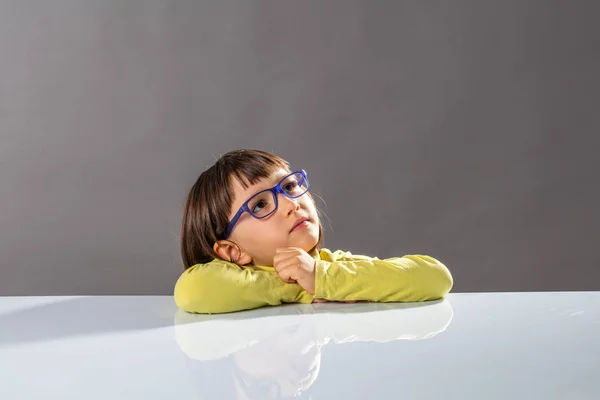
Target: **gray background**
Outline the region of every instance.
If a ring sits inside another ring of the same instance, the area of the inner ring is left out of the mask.
[[[249,147],[273,151],[309,172],[314,192],[325,199],[326,247],[385,257],[413,253],[431,254],[447,264],[455,277],[454,291],[600,290],[599,138],[600,2],[586,1],[318,1],[0,0],[0,295],[93,294],[170,294],[181,269],[178,244],[180,215],[185,195],[199,174],[221,154],[231,149]]]

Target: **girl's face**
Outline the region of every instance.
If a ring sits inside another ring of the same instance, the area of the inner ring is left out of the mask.
[[[314,202],[308,193],[294,199],[292,199],[278,193],[278,207],[272,215],[262,219],[258,219],[246,212],[239,218],[228,240],[235,242],[245,254],[251,258],[254,265],[267,266],[272,266],[275,253],[278,248],[289,247],[298,247],[308,252],[317,245],[319,238],[319,220]],[[278,169],[269,178],[263,179],[245,189],[238,181],[234,179],[234,197],[229,215],[230,221],[245,202],[255,194],[263,190],[271,188],[278,184],[282,178],[291,172],[284,169]],[[298,223],[304,218],[309,220],[295,228]]]

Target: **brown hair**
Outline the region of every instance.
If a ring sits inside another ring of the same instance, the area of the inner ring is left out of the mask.
[[[190,190],[185,203],[181,228],[181,255],[185,270],[198,263],[206,263],[219,256],[213,252],[213,245],[222,237],[229,222],[228,217],[231,209],[233,197],[233,181],[234,177],[245,189],[261,180],[268,177],[279,168],[290,171],[288,162],[274,154],[260,150],[250,150],[244,149],[229,152],[221,156],[215,164],[201,174]],[[318,245],[314,248],[319,248],[322,242],[323,230],[320,224]]]

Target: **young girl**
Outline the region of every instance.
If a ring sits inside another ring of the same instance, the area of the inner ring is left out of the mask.
[[[323,231],[314,202],[309,192],[309,181],[305,170],[291,171],[288,163],[276,155],[258,150],[237,150],[222,155],[214,165],[202,173],[191,189],[186,201],[182,222],[181,249],[185,270],[176,283],[174,297],[179,308],[192,313],[224,313],[288,303],[308,303],[326,301],[412,302],[439,299],[449,292],[453,284],[452,275],[442,263],[431,257],[420,255],[410,255],[382,260],[341,251],[332,252],[321,247]]]

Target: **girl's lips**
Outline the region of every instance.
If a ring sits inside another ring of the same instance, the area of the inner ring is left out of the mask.
[[[309,220],[305,220],[294,226],[290,232],[294,232],[305,228],[309,225]]]

